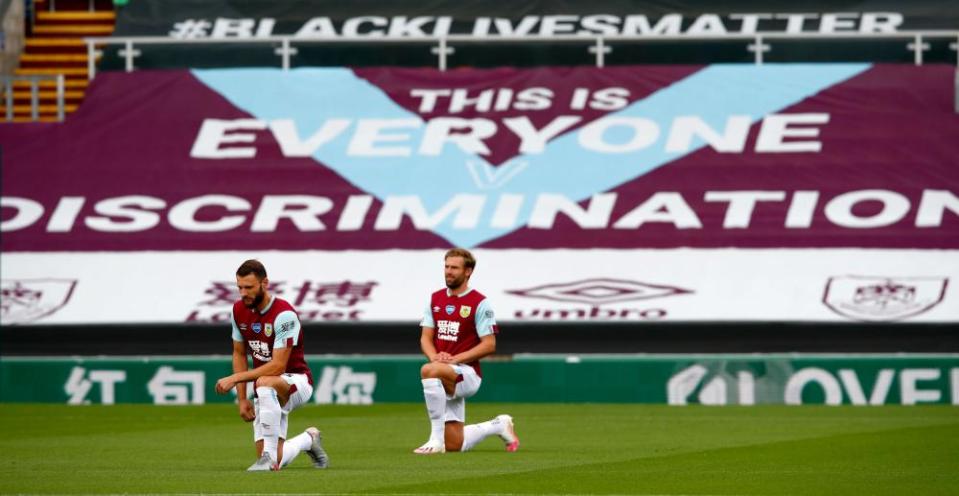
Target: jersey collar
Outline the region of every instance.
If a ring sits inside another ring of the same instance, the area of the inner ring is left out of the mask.
[[[468,287],[466,291],[456,296],[459,297],[463,297],[470,293],[470,292],[474,290],[470,287]],[[446,292],[446,293],[448,297],[452,297],[453,295],[450,289],[448,288],[447,287]]]
[[[270,301],[263,310],[258,311],[261,315],[265,315],[271,309],[272,305],[275,301],[275,296],[271,295],[270,297]]]

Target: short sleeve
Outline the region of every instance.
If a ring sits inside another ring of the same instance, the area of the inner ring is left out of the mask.
[[[427,304],[424,314],[423,318],[420,323],[421,328],[422,327],[435,328],[436,326],[433,317],[432,311],[429,304]]]
[[[242,342],[243,338],[237,326],[235,316],[231,308],[231,316],[232,336],[232,340],[238,342]]]
[[[483,299],[477,307],[477,311],[475,319],[477,335],[481,337],[488,335],[495,334],[499,331],[496,324],[494,312],[487,299]]]
[[[301,325],[299,320],[294,311],[288,310],[278,314],[274,321],[274,349],[292,347],[297,345],[300,337]]]

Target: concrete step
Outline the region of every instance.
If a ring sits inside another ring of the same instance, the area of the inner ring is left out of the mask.
[[[32,97],[30,89],[14,89],[13,96],[15,102],[29,103]],[[48,101],[55,104],[56,100],[56,90],[42,89],[38,89],[37,95],[40,102]],[[84,96],[86,92],[79,90],[64,90],[64,101],[81,100]],[[5,102],[6,92],[0,92],[0,102]]]
[[[114,25],[76,25],[70,24],[68,25],[38,25],[34,27],[32,32],[34,36],[42,37],[49,36],[55,37],[74,36],[80,37],[85,36],[107,36],[113,33]]]
[[[41,53],[37,54],[29,53],[21,55],[19,67],[23,69],[34,68],[88,68],[88,57],[86,53],[69,53],[65,54],[59,53]],[[96,60],[101,59],[98,56]]]
[[[87,47],[81,38],[67,38],[51,37],[47,38],[43,37],[30,37],[25,40],[24,53],[35,54],[87,54]],[[96,49],[102,49],[103,45],[99,45]]]
[[[97,12],[83,11],[38,11],[36,17],[37,22],[64,22],[93,21],[111,23],[115,23],[116,15],[114,11],[101,11]]]
[[[15,70],[15,74],[27,76],[32,75],[53,75],[62,74],[66,76],[81,76],[86,77],[88,74],[88,70],[85,66],[81,68],[71,67],[69,68],[19,68]]]
[[[75,89],[80,90],[85,90],[88,85],[88,80],[84,78],[80,79],[74,78],[72,79],[65,79],[64,84],[65,90]],[[56,84],[55,80],[44,80],[39,82],[38,88],[43,89],[53,89],[55,92]],[[26,81],[17,81],[13,83],[14,90],[30,90],[31,86],[30,82]]]
[[[15,115],[19,114],[24,115],[30,115],[31,111],[31,104],[14,104],[13,109]],[[38,113],[43,114],[51,114],[55,115],[57,111],[57,106],[54,104],[48,104],[46,105],[38,105]],[[78,108],[78,104],[67,104],[63,106],[66,113],[70,113],[74,111]],[[6,104],[0,104],[0,115],[5,116],[6,114]]]
[[[0,114],[0,123],[11,122],[16,123],[39,122],[58,122],[56,115],[39,115],[37,119],[33,119],[28,115],[14,115],[14,118],[10,121],[6,121],[6,114]]]
[[[68,48],[80,47],[84,48],[87,46],[81,38],[47,37],[42,38],[28,37],[25,43],[25,48],[52,47],[70,47]]]

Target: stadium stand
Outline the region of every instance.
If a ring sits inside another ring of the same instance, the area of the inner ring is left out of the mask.
[[[44,121],[57,120],[59,111],[56,75],[62,75],[64,79],[62,102],[62,113],[69,114],[76,110],[83,98],[88,82],[88,57],[83,39],[87,36],[107,36],[112,33],[115,16],[112,3],[108,1],[61,0],[54,5],[53,0],[33,2],[28,8],[30,12],[24,23],[26,36],[18,66],[12,73],[16,76],[23,76],[13,81],[11,118],[17,121],[37,120]],[[42,78],[37,81],[37,104],[33,105],[33,82],[38,76]],[[8,115],[5,98],[0,108],[0,114]]]
[[[811,2],[800,15],[787,2],[769,1],[757,12],[750,2],[730,2],[717,15],[711,2],[530,2],[398,2],[133,0],[114,11],[111,3],[35,2],[17,75],[65,75],[65,123],[0,124],[3,177],[3,275],[0,353],[7,357],[225,354],[232,271],[244,255],[263,257],[281,294],[299,307],[318,353],[415,355],[422,296],[439,283],[438,259],[448,245],[466,245],[480,254],[476,285],[494,299],[503,329],[502,362],[517,354],[774,353],[939,353],[952,365],[958,352],[959,198],[956,44],[959,39],[959,10],[949,2],[926,1],[890,8],[887,2],[860,2],[854,12],[835,12],[829,1]],[[39,120],[56,119],[55,93],[45,81],[40,94]],[[29,119],[31,95],[15,82],[13,120]]]

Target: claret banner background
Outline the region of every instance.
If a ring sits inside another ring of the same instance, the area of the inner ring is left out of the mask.
[[[97,75],[82,108],[65,123],[0,126],[2,153],[2,323],[64,323],[220,321],[228,316],[234,269],[245,258],[257,256],[267,264],[278,293],[297,304],[307,320],[418,321],[429,292],[442,285],[442,252],[451,245],[473,248],[480,258],[473,284],[490,297],[501,321],[567,320],[957,321],[959,313],[954,280],[959,276],[959,118],[954,110],[954,66],[832,64],[704,65],[458,69],[351,68],[152,70]]]

